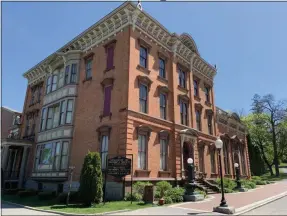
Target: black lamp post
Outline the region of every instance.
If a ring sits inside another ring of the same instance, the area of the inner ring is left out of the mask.
[[[187,162],[188,164],[188,183],[194,183],[194,169],[193,160],[192,158],[188,158]]]
[[[240,175],[240,171],[239,164],[237,163],[234,164],[236,176],[236,185],[237,183],[236,189],[241,189],[242,187],[241,188]]]
[[[221,150],[223,146],[223,144],[222,140],[218,137],[216,141],[215,140],[215,145],[218,151],[219,159],[220,176],[221,180],[221,193],[222,197],[221,200],[220,207],[228,207],[224,194],[223,176],[222,171],[221,153]]]

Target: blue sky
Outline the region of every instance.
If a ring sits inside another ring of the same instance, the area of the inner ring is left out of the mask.
[[[143,9],[165,26],[169,31],[179,33],[188,32],[194,39],[202,57],[212,64],[217,64],[218,72],[214,82],[216,105],[224,109],[236,111],[244,109],[246,114],[250,109],[251,99],[255,93],[262,94],[272,93],[278,99],[287,99],[287,73],[286,66],[287,60],[286,56],[287,46],[287,3],[263,2],[228,2],[182,2],[176,3],[142,2]],[[121,2],[2,2],[2,105],[22,111],[27,84],[27,80],[23,78],[22,74],[62,46],[122,3]]]

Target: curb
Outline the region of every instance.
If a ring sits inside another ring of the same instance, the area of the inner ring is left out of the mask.
[[[3,200],[2,202],[5,203],[16,206],[21,207],[32,210],[37,211],[43,212],[56,214],[60,215],[75,216],[79,216],[88,215],[92,216],[97,215],[106,215],[118,213],[131,211],[133,210],[126,209],[114,211],[100,213],[90,214],[80,214],[68,213],[56,211],[49,210],[45,210],[28,206],[23,205]]]
[[[286,191],[282,193],[265,199],[263,200],[261,200],[251,204],[238,208],[236,210],[235,214],[232,215],[240,215],[245,213],[262,206],[277,200],[286,196],[287,196],[287,191]]]

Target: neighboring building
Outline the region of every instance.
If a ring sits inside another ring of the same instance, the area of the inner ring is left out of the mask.
[[[29,151],[29,147],[31,147],[32,143],[28,141],[24,140],[20,140],[21,134],[21,119],[22,113],[18,112],[6,107],[1,107],[1,173],[3,170],[2,177],[2,187],[11,188],[22,187],[26,176],[25,174]]]
[[[215,106],[213,82],[217,70],[202,58],[192,37],[186,33],[179,35],[170,32],[148,14],[140,10],[132,2],[126,2],[74,39],[24,74],[28,81],[28,85],[24,110],[24,118],[22,136],[33,138],[37,144],[34,157],[34,164],[30,163],[31,177],[25,186],[54,189],[60,191],[67,189],[69,175],[68,170],[69,166],[75,166],[72,189],[77,188],[84,157],[88,151],[97,151],[101,153],[103,170],[106,165],[106,155],[133,155],[133,179],[153,181],[164,180],[176,183],[185,178],[185,169],[187,157],[194,158],[196,171],[206,178],[218,177],[217,160],[214,144],[217,136],[221,135],[225,142],[223,164],[230,166],[225,173],[230,177],[234,176],[233,162],[240,162],[242,173],[246,176],[250,176],[249,159],[245,139],[245,129],[236,115],[226,114]],[[123,195],[123,181],[128,189],[132,176],[126,176],[125,181],[108,178],[108,196]],[[39,102],[33,105],[37,97]],[[34,128],[31,136],[30,128]]]

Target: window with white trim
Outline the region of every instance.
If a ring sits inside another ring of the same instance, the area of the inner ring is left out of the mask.
[[[106,168],[106,164],[108,152],[109,137],[107,135],[103,135],[101,138],[101,161],[102,169],[105,169]]]
[[[146,169],[146,147],[147,137],[144,135],[138,135],[138,168],[144,170]]]
[[[167,162],[168,150],[168,146],[167,139],[160,139],[160,170],[166,171],[167,169]]]

